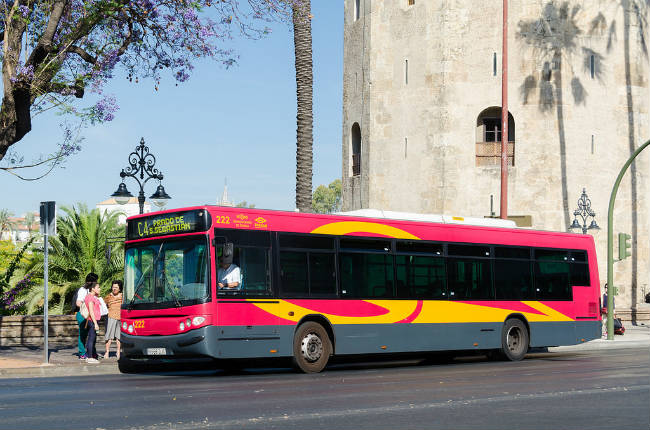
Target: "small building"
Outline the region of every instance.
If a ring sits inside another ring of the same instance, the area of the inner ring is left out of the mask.
[[[28,220],[29,217],[25,214],[20,217],[13,217],[9,218],[11,225],[10,230],[4,230],[0,235],[0,240],[10,240],[14,243],[27,241],[33,233],[39,232],[40,217],[38,212],[34,212],[32,217],[31,224]]]
[[[139,214],[139,205],[137,197],[133,197],[125,204],[119,204],[114,198],[110,198],[97,204],[96,207],[102,215],[106,212],[116,212],[114,211],[122,212],[118,218],[118,224],[126,224],[126,218]],[[144,213],[152,212],[150,203],[146,200],[144,203]]]

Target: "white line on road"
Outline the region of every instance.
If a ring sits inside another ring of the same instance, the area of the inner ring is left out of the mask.
[[[287,414],[271,416],[263,416],[210,422],[206,417],[204,421],[180,422],[166,422],[150,426],[138,427],[131,427],[132,430],[155,430],[163,428],[179,430],[208,429],[228,429],[255,426],[263,427],[267,425],[318,419],[336,418],[394,413],[399,412],[440,408],[451,408],[475,405],[523,400],[569,397],[609,393],[641,391],[650,390],[650,385],[637,385],[633,386],[627,386],[569,391],[525,394],[515,394],[474,399],[450,400],[444,402],[422,403],[417,404],[411,403],[386,406],[295,414]]]

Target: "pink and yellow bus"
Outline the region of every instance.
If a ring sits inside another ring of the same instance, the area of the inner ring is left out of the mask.
[[[474,225],[461,218],[441,218],[440,222],[341,215],[327,215],[209,206],[202,206],[140,215],[128,218],[125,257],[125,286],[121,320],[123,355],[119,369],[129,371],[154,358],[210,357],[225,364],[243,359],[281,357],[292,358],[296,368],[305,372],[320,372],[331,358],[375,354],[427,354],[435,352],[479,350],[511,360],[521,360],[530,348],[576,344],[601,337],[598,272],[593,237],[587,235]],[[220,259],[225,255],[230,275],[230,288],[220,288]]]

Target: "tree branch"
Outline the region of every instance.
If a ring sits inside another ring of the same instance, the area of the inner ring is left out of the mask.
[[[39,42],[30,56],[26,64],[32,64],[36,68],[44,59],[52,49],[52,43],[55,33],[63,14],[65,7],[65,0],[55,0],[52,9],[46,30],[40,38]]]
[[[71,45],[67,50],[69,52],[78,54],[82,59],[91,64],[96,64],[97,60],[97,58],[93,56],[86,51],[80,47],[75,45]]]
[[[77,98],[83,98],[84,93],[84,89],[83,85],[79,82],[75,83],[75,85],[69,85],[55,82],[51,82],[45,89],[45,92],[52,92],[57,93],[63,95],[73,95]]]

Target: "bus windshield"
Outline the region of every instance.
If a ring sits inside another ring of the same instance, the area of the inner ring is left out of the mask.
[[[207,272],[208,268],[207,241],[205,237],[179,240],[170,240],[145,244],[138,244],[127,248],[125,255],[125,304],[133,306],[145,304],[162,307],[184,306],[206,301],[209,295]]]

